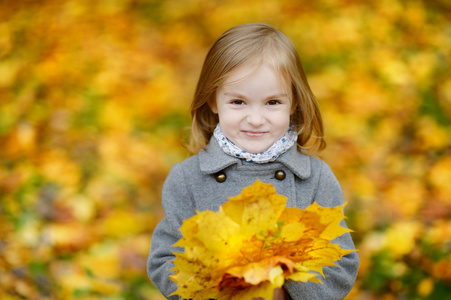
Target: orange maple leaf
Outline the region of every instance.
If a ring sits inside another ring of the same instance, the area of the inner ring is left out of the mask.
[[[184,248],[184,253],[175,252],[175,273],[169,277],[178,284],[178,288],[174,293],[186,298],[199,299],[238,299],[271,298],[275,288],[281,287],[285,281],[289,279],[300,282],[321,282],[317,277],[317,272],[323,275],[323,267],[337,265],[333,263],[354,250],[343,249],[329,241],[351,230],[339,225],[344,216],[342,212],[344,205],[330,208],[324,208],[315,203],[304,209],[285,207],[287,198],[278,194],[273,186],[257,180],[254,184],[243,189],[240,195],[229,198],[228,202],[224,203],[217,212],[209,211],[197,212],[195,216],[185,220],[180,229],[184,237],[174,245]]]

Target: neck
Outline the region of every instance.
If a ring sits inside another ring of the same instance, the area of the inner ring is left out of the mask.
[[[225,153],[234,157],[242,159],[249,162],[260,163],[265,163],[275,161],[279,156],[287,151],[291,147],[296,144],[297,138],[297,132],[295,131],[293,126],[291,126],[283,137],[278,140],[270,147],[265,151],[261,153],[250,153],[240,148],[227,138],[223,133],[220,127],[219,122],[214,131],[214,135],[219,145]]]

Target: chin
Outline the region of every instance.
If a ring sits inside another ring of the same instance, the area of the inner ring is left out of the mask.
[[[249,153],[251,153],[256,154],[261,153],[269,149],[273,143],[274,142],[263,143],[255,141],[251,142],[243,143],[235,142],[232,140],[238,147]]]

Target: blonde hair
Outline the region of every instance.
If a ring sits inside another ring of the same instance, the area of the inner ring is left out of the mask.
[[[207,55],[203,65],[191,107],[192,123],[189,150],[195,153],[205,147],[208,143],[219,120],[217,115],[212,112],[210,106],[215,105],[216,97],[216,92],[224,83],[231,73],[239,68],[255,64],[269,64],[282,75],[286,82],[291,84],[292,102],[292,110],[291,121],[296,127],[298,134],[298,144],[299,150],[304,149],[303,153],[314,155],[325,148],[326,144],[323,138],[323,126],[321,114],[316,100],[310,88],[297,51],[292,41],[281,32],[268,24],[252,23],[237,26],[228,30],[220,36],[213,45]]]

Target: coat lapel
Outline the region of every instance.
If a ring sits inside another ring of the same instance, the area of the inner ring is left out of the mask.
[[[209,144],[207,145],[205,150],[201,150],[198,155],[199,159],[200,169],[203,173],[212,174],[216,173],[232,165],[242,163],[240,159],[231,156],[225,153],[220,147],[214,137],[212,137]],[[299,153],[296,146],[292,146],[288,151],[281,155],[275,162],[278,162],[284,165],[292,171],[295,175],[301,179],[307,179],[311,173],[311,165],[309,156]],[[254,165],[257,167],[260,165],[256,164]]]

